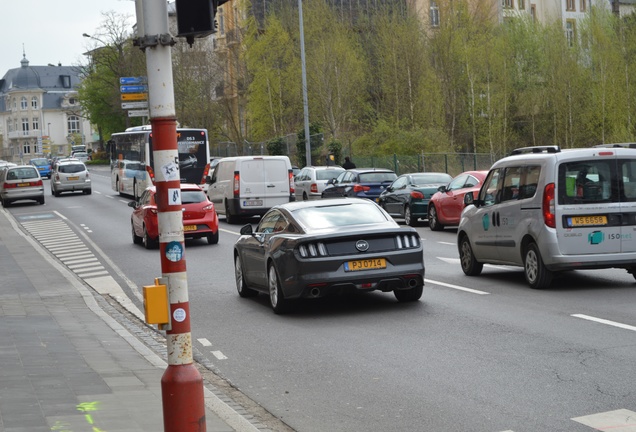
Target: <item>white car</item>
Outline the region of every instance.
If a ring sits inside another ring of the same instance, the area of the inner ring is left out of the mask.
[[[309,200],[320,199],[322,192],[325,188],[329,180],[334,179],[346,169],[339,166],[309,166],[301,169],[295,178],[295,193],[298,200]]]

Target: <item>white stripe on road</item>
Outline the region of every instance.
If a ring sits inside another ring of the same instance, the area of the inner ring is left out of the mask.
[[[205,338],[200,338],[196,340],[203,345],[207,347],[212,345],[210,341]]]
[[[456,244],[457,243],[447,242],[437,242],[440,244],[450,245],[455,246]]]
[[[223,360],[228,358],[220,351],[211,351],[211,353],[219,360]]]
[[[491,294],[488,292],[482,291],[469,288],[451,284],[446,283],[432,280],[428,279],[425,279],[425,282],[450,288],[467,292],[474,293],[472,294],[484,295]]]
[[[629,325],[616,322],[604,319],[586,315],[582,314],[573,314],[570,316],[583,319],[595,322],[612,326],[632,331],[636,331],[636,327]]]

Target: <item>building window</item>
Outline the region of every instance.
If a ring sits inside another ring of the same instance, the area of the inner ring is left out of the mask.
[[[585,12],[586,10],[586,0],[580,0],[580,12]]]
[[[530,13],[533,22],[536,22],[537,17],[536,16],[536,6],[535,4],[531,4],[530,9]]]
[[[13,98],[13,109],[16,110],[17,108],[17,103],[15,98]]]
[[[60,77],[63,88],[71,88],[71,79],[70,75],[60,75]]]
[[[27,98],[23,96],[21,99],[21,108],[22,110],[26,110],[27,108]]]
[[[575,11],[575,0],[566,0],[566,10],[569,11]]]
[[[514,8],[514,0],[502,0],[502,7],[505,9],[510,9]],[[571,0],[567,0],[569,1]]]
[[[39,119],[38,117],[34,117],[32,120],[32,129],[35,130],[39,130]]]
[[[29,133],[29,119],[27,118],[22,118],[22,127],[23,135],[28,135]]]
[[[31,152],[31,147],[30,143],[24,143],[23,146],[23,154],[30,154]]]
[[[80,120],[78,116],[69,116],[67,122],[68,130],[68,134],[75,134],[80,133]]]
[[[519,0],[519,10],[524,10],[526,9],[525,4],[525,0]]]
[[[569,47],[573,47],[574,45],[576,35],[575,22],[574,20],[567,20],[566,23],[566,35],[567,43]]]
[[[220,35],[225,35],[224,22],[223,8],[220,8],[218,11],[218,28]]]
[[[439,8],[436,2],[432,0],[431,0],[430,5],[430,9],[429,13],[430,19],[430,25],[433,27],[439,27]]]
[[[74,98],[69,98],[69,105],[75,105],[76,103],[76,99]]]
[[[9,133],[13,132],[13,123],[11,119],[8,119],[7,122],[7,133]]]
[[[31,108],[37,110],[38,108],[38,99],[35,95],[31,100]]]

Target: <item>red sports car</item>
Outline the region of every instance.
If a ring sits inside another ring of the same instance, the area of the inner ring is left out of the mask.
[[[460,174],[451,180],[448,185],[439,187],[438,191],[431,197],[428,207],[428,218],[429,228],[434,231],[442,230],[446,226],[456,226],[459,224],[462,211],[464,207],[464,195],[468,192],[475,191],[479,191],[488,171],[467,171]]]
[[[213,204],[207,197],[199,185],[193,184],[181,184],[180,200],[182,207],[184,234],[184,238],[206,238],[209,244],[217,244],[219,239],[218,218]],[[133,243],[142,244],[148,249],[156,247],[158,243],[159,237],[157,210],[155,199],[156,189],[154,185],[144,191],[138,201],[132,201],[128,205],[134,209],[131,218],[131,227]]]

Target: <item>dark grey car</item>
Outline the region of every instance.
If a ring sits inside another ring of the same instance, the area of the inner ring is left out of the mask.
[[[373,201],[356,198],[341,198],[286,203],[272,208],[261,219],[255,231],[250,224],[244,226],[234,248],[234,258],[237,289],[240,297],[251,297],[261,292],[269,294],[271,305],[275,313],[285,313],[290,307],[294,299],[322,297],[333,293],[374,291],[393,292],[399,302],[419,300],[422,294],[425,274],[422,243],[416,229],[402,228]]]

